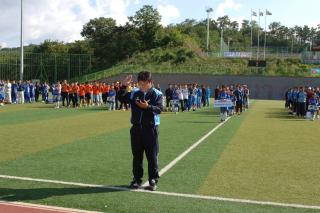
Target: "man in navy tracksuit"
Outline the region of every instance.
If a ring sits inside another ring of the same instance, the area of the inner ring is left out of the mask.
[[[241,89],[240,84],[239,85],[238,83],[237,88],[233,93],[235,95],[236,99],[236,112],[239,116],[242,112],[243,98],[243,93]]]
[[[159,177],[158,170],[158,153],[159,149],[158,138],[159,133],[158,128],[160,121],[160,114],[163,110],[163,97],[161,92],[153,87],[152,84],[153,84],[150,72],[140,72],[138,75],[138,82],[139,88],[132,91],[127,97],[131,104],[131,120],[132,126],[130,130],[131,142],[131,146],[133,157],[133,180],[130,185],[130,187],[136,189],[141,187],[143,174],[143,155],[145,151],[148,162],[149,185],[146,189],[154,191],[158,187],[156,186]],[[133,76],[128,76],[124,82],[127,86],[131,81]]]

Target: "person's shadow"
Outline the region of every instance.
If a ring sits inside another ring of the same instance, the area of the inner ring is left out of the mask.
[[[125,186],[111,186],[110,188],[106,187],[99,187],[101,188],[95,187],[82,187],[54,188],[42,188],[26,189],[4,188],[0,188],[0,200],[7,201],[12,201],[39,200],[47,198],[54,196],[77,195],[84,194],[92,194],[105,193],[118,192],[129,191],[130,189]]]

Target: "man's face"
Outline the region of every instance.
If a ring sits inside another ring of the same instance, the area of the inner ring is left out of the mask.
[[[139,81],[138,84],[139,89],[143,92],[145,92],[149,90],[152,86],[152,82],[150,81]]]

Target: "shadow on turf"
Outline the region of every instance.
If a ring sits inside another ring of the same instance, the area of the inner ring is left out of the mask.
[[[198,115],[206,116],[219,117],[219,113],[215,111],[211,110],[199,110],[201,111],[197,111],[191,112]]]
[[[178,123],[187,123],[202,124],[218,124],[222,122],[217,121],[181,121]]]
[[[307,120],[303,118],[299,118],[293,115],[288,112],[274,112],[270,113],[264,113],[267,115],[264,117],[269,118],[274,118],[281,119],[281,121],[305,121]]]
[[[39,109],[47,109],[64,110],[73,110],[90,111],[108,111],[108,109],[107,108],[102,106],[96,107],[87,107],[77,108],[69,107],[71,108],[65,107],[60,107],[59,109],[55,109],[55,106],[51,104],[43,104],[45,105],[41,105],[35,106],[37,105],[31,106],[28,108]]]
[[[129,191],[129,189],[127,190],[123,190],[104,188],[81,187],[79,188],[46,188],[26,189],[22,189],[4,188],[0,188],[0,200],[9,201],[22,201],[39,200],[48,198],[56,196],[77,195],[88,194],[109,193],[114,192],[120,192]],[[129,186],[113,186],[116,187],[122,188],[126,188]]]

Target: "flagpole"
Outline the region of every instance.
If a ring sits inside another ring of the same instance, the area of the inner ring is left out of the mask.
[[[23,0],[21,0],[21,23],[19,24],[21,24],[20,28],[21,26],[20,39],[20,80],[23,81],[24,65],[24,57],[23,40]]]
[[[252,19],[253,21],[252,14],[253,16],[253,11],[251,8],[251,23],[250,21],[251,25],[251,48],[250,46],[251,51],[250,60],[252,59],[253,51],[253,26]]]

